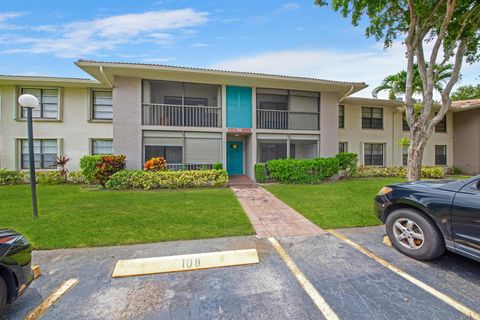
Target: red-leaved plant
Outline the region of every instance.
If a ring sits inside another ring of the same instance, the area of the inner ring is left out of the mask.
[[[65,155],[59,155],[61,156],[57,156],[53,162],[53,165],[58,168],[60,168],[60,173],[64,181],[67,181],[68,175],[68,170],[66,167],[67,163],[71,160]]]

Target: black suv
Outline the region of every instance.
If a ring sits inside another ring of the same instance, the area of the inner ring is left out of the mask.
[[[31,256],[32,246],[23,236],[13,230],[5,229],[0,229],[0,317],[4,313],[6,305],[12,302],[20,296],[33,280],[34,276],[31,266]]]
[[[436,258],[443,254],[446,249],[476,260],[480,262],[480,175],[462,180],[422,181],[390,185],[383,187],[375,198],[375,207],[378,216],[386,226],[386,231],[393,245],[401,252],[413,258],[421,260],[428,260]]]

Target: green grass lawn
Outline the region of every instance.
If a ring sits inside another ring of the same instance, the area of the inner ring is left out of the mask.
[[[332,228],[353,227],[377,225],[381,223],[375,215],[373,209],[373,201],[374,197],[383,186],[390,183],[402,182],[405,179],[397,178],[364,178],[358,179],[345,180],[314,185],[269,185],[265,187],[276,196],[302,214],[312,222],[323,228]]]
[[[228,189],[200,189],[184,191],[110,191],[86,189],[75,185],[38,185],[39,205],[39,219],[35,222],[32,217],[30,190],[28,185],[18,185],[16,186],[0,186],[0,227],[14,229],[25,235],[37,249],[44,249],[132,244],[163,241],[246,235],[253,234],[253,228],[232,192]]]
[[[392,183],[404,182],[406,179],[398,178],[361,178],[357,179],[342,180],[334,182],[328,182],[316,185],[307,185],[277,184],[264,186],[269,191],[317,225],[323,228],[333,228],[356,227],[376,225],[381,223],[377,218],[373,209],[373,205],[374,197],[384,185]],[[459,179],[468,178],[468,176],[457,175],[447,177],[447,179]]]

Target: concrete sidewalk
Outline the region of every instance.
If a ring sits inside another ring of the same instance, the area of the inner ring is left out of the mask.
[[[253,183],[249,185],[231,185],[230,187],[234,192],[251,222],[259,238],[274,237],[311,236],[325,233],[326,232],[311,222],[302,215],[281,201],[272,194],[263,188]]]

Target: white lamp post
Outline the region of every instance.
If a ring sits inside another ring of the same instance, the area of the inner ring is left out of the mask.
[[[29,164],[31,187],[32,197],[33,215],[34,219],[37,219],[38,215],[36,185],[35,171],[34,152],[33,129],[32,109],[33,109],[39,105],[39,100],[35,96],[28,94],[22,94],[18,99],[19,104],[23,107],[27,109],[27,117],[28,139],[29,160]]]

